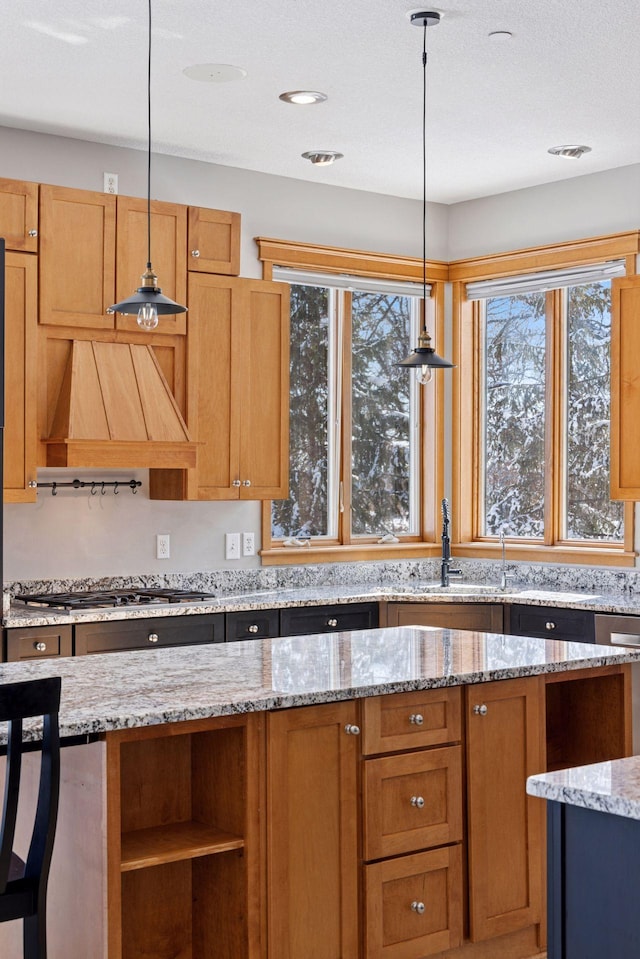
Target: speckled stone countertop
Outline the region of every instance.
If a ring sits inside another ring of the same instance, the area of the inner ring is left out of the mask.
[[[530,777],[527,781],[527,793],[546,799],[633,819],[640,820],[640,755],[627,758],[577,767]]]
[[[0,665],[0,684],[53,675],[62,676],[61,735],[78,736],[119,729],[312,704],[437,687],[470,684],[640,660],[639,650],[456,630],[406,626],[328,634],[117,653]]]
[[[598,593],[594,590],[572,591],[560,589],[537,589],[512,587],[504,590],[490,584],[458,583],[446,589],[432,582],[416,582],[393,585],[330,585],[287,588],[262,589],[239,593],[230,593],[192,604],[165,604],[80,611],[69,611],[30,607],[14,602],[4,617],[4,625],[9,628],[57,625],[75,623],[190,615],[210,613],[365,602],[478,603],[525,604],[535,606],[551,606],[640,615],[640,595],[633,593]]]

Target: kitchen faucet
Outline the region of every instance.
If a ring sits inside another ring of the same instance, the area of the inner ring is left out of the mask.
[[[443,497],[442,504],[442,515],[443,519],[442,534],[441,538],[442,546],[440,585],[447,588],[450,584],[450,576],[462,577],[462,569],[451,568],[449,527],[450,523],[449,511],[449,507],[447,499]]]
[[[503,590],[507,588],[507,581],[515,579],[515,573],[507,572],[506,565],[506,551],[504,535],[504,529],[501,529],[500,534],[500,541],[502,558],[501,581],[500,585]]]

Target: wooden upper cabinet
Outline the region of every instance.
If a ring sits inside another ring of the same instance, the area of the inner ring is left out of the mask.
[[[468,686],[465,690],[467,709],[467,775],[470,939],[477,942],[512,932],[543,921],[543,894],[544,803],[526,795],[526,778],[545,769],[544,728],[544,686],[541,676]]]
[[[40,323],[45,324],[93,329],[113,329],[115,319],[105,311],[115,302],[115,252],[116,198],[108,194],[43,185],[40,188]]]
[[[151,201],[151,260],[163,294],[185,306],[187,295],[187,264],[186,257],[187,235],[187,207],[171,203]],[[115,302],[119,302],[132,294],[141,284],[141,276],[146,267],[148,250],[147,213],[147,200],[120,196],[117,200],[117,257],[116,272],[117,278]],[[182,334],[186,333],[186,313],[160,316],[156,334]],[[116,329],[139,331],[136,315],[116,314]]]
[[[35,502],[37,490],[29,487],[29,481],[36,481],[37,421],[35,344],[37,320],[37,258],[27,254],[7,252],[5,266],[5,371],[4,502]]]
[[[4,237],[7,250],[26,252],[38,252],[38,183],[5,179],[0,179],[0,236]]]
[[[640,445],[638,441],[638,423],[640,419],[640,276],[632,276],[612,280],[611,372],[611,499],[640,501]]]
[[[240,271],[240,233],[241,219],[240,214],[229,212],[189,206],[188,217],[188,267],[189,271],[237,276]]]

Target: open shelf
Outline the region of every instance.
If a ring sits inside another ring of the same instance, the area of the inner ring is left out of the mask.
[[[121,868],[122,872],[146,868],[157,865],[221,853],[243,848],[245,842],[241,837],[195,821],[188,821],[136,830],[122,835]]]

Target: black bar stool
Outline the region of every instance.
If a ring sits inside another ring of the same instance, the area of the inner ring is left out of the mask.
[[[46,959],[46,902],[47,886],[57,818],[60,778],[59,712],[61,681],[59,677],[0,685],[0,723],[8,722],[7,762],[2,819],[0,826],[0,923],[23,918],[24,959]],[[18,805],[23,747],[23,719],[43,716],[40,779],[35,817],[27,857],[25,862],[13,851]]]

